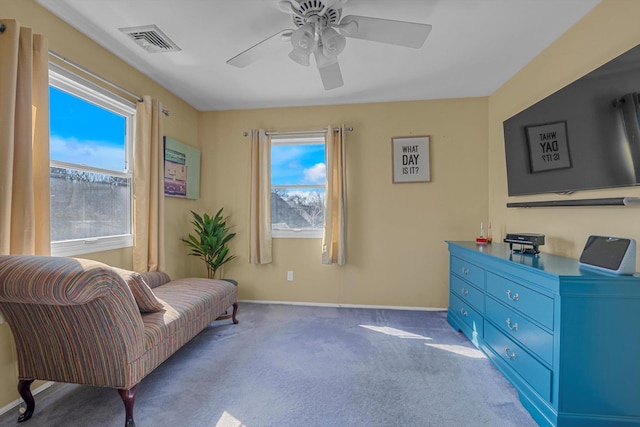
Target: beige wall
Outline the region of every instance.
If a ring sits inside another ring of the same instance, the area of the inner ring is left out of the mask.
[[[444,100],[200,113],[200,131],[203,165],[202,179],[210,188],[203,196],[205,206],[213,212],[221,206],[230,215],[238,236],[232,245],[239,258],[227,266],[226,275],[240,280],[240,299],[326,303],[421,307],[448,307],[448,260],[444,239],[474,239],[481,221],[487,222],[487,98]],[[348,210],[347,266],[321,265],[321,239],[274,239],[274,263],[262,266],[249,265],[247,256],[248,140],[242,133],[256,127],[274,130],[314,129],[343,123],[355,129],[346,135]],[[431,159],[432,179],[430,183],[392,184],[391,136],[429,135],[431,139]],[[285,281],[287,270],[294,270],[294,282]]]
[[[577,208],[507,209],[506,182],[502,129],[502,121],[640,42],[640,30],[634,19],[640,15],[640,3],[635,0],[604,0],[602,4],[489,98],[462,99],[281,109],[213,112],[200,113],[65,24],[31,0],[0,0],[1,17],[14,18],[48,36],[51,49],[138,94],[149,94],[161,99],[172,114],[165,122],[165,134],[202,150],[201,198],[197,201],[166,198],[167,270],[174,277],[205,273],[200,261],[187,255],[179,239],[189,233],[190,210],[213,212],[223,206],[238,234],[232,245],[239,258],[229,265],[225,275],[239,279],[241,299],[420,307],[447,307],[447,261],[445,240],[473,239],[481,221],[493,221],[495,239],[500,241],[505,231],[530,231],[546,233],[548,242],[542,250],[577,257],[587,235],[598,233],[640,238],[637,208]],[[347,137],[349,203],[348,264],[342,267],[321,265],[319,239],[274,240],[274,264],[264,266],[247,265],[246,217],[247,169],[248,143],[242,132],[261,127],[272,130],[304,129],[344,123],[355,128]],[[424,184],[391,184],[391,136],[431,135],[432,182]],[[17,398],[15,352],[9,328],[4,324],[0,326],[0,408]],[[130,250],[86,255],[114,265],[130,268]],[[640,196],[640,188],[583,192],[573,197]],[[295,272],[294,282],[286,282],[286,270]],[[513,201],[545,199],[531,196]]]
[[[198,145],[197,130],[198,112],[183,101],[125,63],[45,10],[33,0],[0,0],[0,16],[4,18],[17,19],[21,25],[32,27],[35,32],[46,35],[49,42],[49,49],[97,73],[103,77],[139,95],[150,95],[161,100],[166,108],[171,111],[171,116],[165,119],[165,134],[190,145]],[[14,343],[7,323],[0,325],[0,408],[17,399],[17,367]],[[181,218],[183,212],[191,208],[197,208],[199,203],[174,199],[167,199],[166,207],[167,239],[169,243],[168,257],[175,256],[177,251],[179,230],[175,218]],[[89,258],[93,258],[112,265],[130,269],[132,264],[130,249],[85,255]],[[183,265],[171,262],[168,269],[170,274],[178,274]]]
[[[607,197],[640,197],[640,188],[635,187],[577,192],[571,196],[547,195],[508,197],[502,125],[503,121],[640,43],[640,28],[636,22],[640,12],[640,2],[633,0],[605,0],[489,98],[489,202],[490,214],[498,236],[503,237],[505,232],[533,232],[546,234],[546,243],[540,250],[547,252],[578,258],[589,235],[596,234],[630,237],[640,241],[640,230],[639,223],[640,207],[575,207],[533,208],[506,208],[506,203],[536,200],[556,200]]]

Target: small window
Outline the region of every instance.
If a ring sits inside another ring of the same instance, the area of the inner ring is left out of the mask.
[[[51,208],[51,254],[62,256],[73,255],[132,246],[132,184],[131,155],[135,105],[57,66],[50,64],[50,182]]]
[[[272,233],[273,237],[282,237],[321,238],[324,223],[326,168],[324,134],[315,135],[279,136],[271,136],[271,205]]]

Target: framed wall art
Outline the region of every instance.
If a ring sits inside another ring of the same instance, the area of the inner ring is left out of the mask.
[[[428,182],[431,180],[430,167],[430,136],[411,136],[409,137],[393,137],[392,140],[393,183]]]
[[[164,194],[167,196],[178,197],[190,199],[199,199],[200,168],[200,151],[197,149],[182,143],[172,138],[164,136]]]

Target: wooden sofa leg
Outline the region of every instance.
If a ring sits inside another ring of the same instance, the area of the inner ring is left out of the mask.
[[[35,409],[35,402],[32,394],[30,390],[30,386],[35,381],[32,379],[30,380],[20,380],[18,384],[18,390],[19,394],[24,401],[26,405],[26,410],[19,416],[18,421],[20,423],[29,420],[32,416]]]
[[[239,322],[236,317],[236,316],[238,309],[238,304],[237,302],[233,304],[233,308],[232,317],[233,324],[238,324]]]
[[[125,423],[125,427],[135,427],[135,422],[133,418],[133,410],[138,384],[135,384],[132,388],[128,389],[118,389],[118,392],[125,406],[126,419]]]

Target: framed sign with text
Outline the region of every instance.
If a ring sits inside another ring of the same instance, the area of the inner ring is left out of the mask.
[[[565,122],[557,122],[548,124],[526,127],[526,132],[530,157],[531,172],[539,172],[549,170],[568,168],[572,167],[569,149]]]
[[[410,137],[393,137],[392,140],[393,183],[422,182],[430,182],[430,136],[412,136]]]

